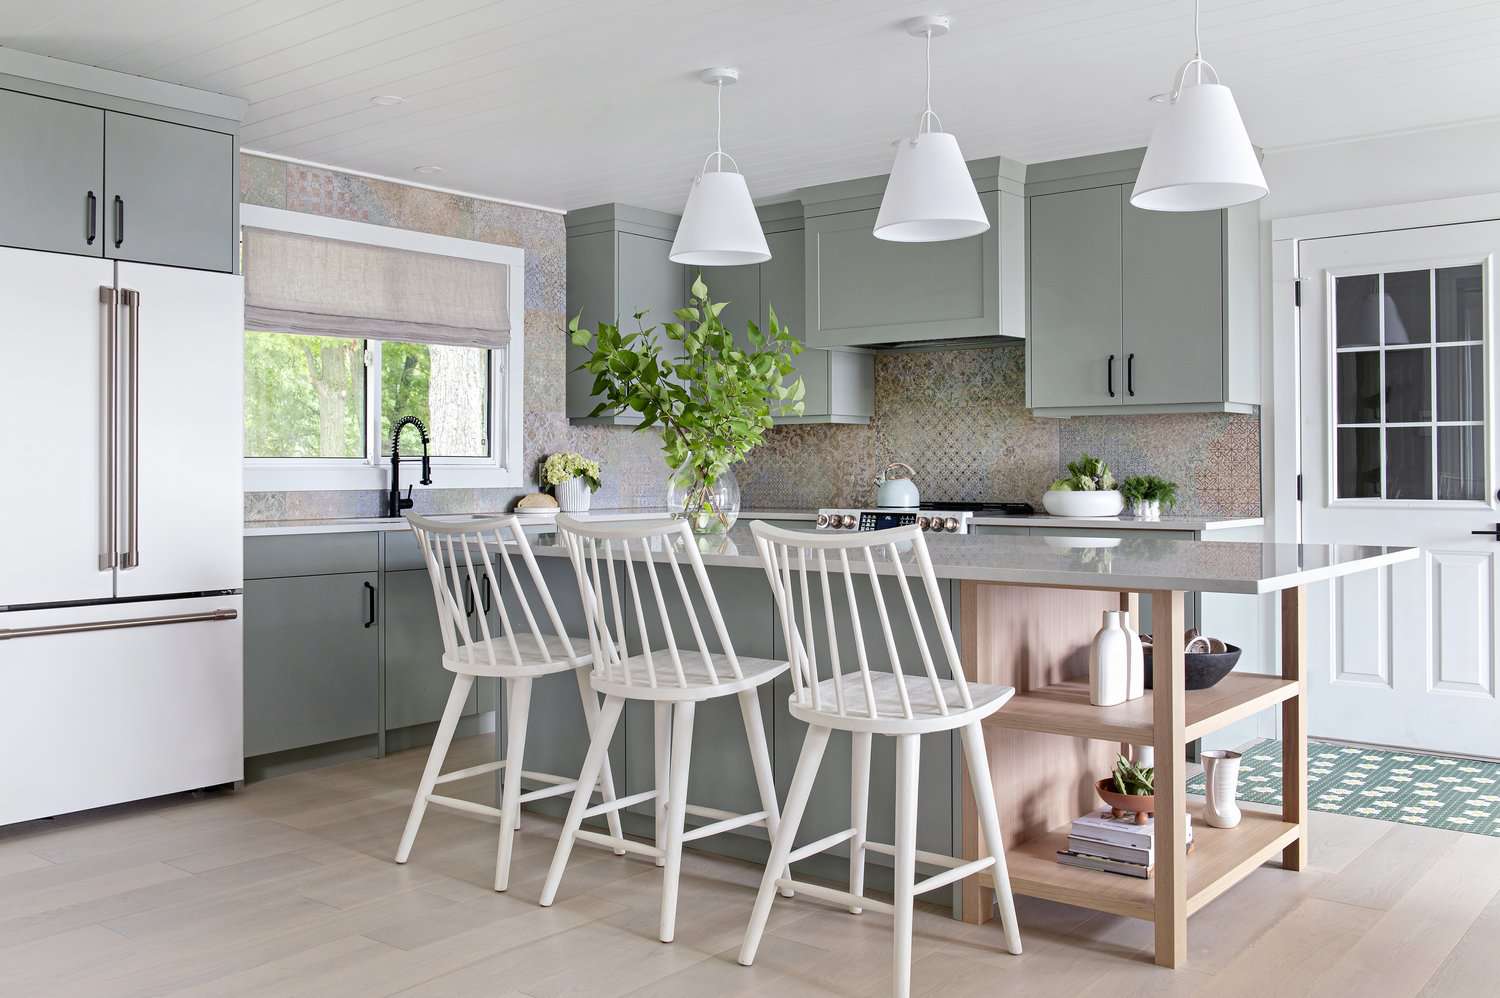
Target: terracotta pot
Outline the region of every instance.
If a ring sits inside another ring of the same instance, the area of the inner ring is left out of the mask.
[[[1100,797],[1111,809],[1112,816],[1118,818],[1128,814],[1133,814],[1135,824],[1143,826],[1154,813],[1154,795],[1127,795],[1118,793],[1114,788],[1113,777],[1099,780],[1096,784],[1096,789]]]

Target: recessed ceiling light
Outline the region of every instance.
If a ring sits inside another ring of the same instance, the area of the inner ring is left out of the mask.
[[[444,172],[444,167],[437,165],[420,165],[413,168],[415,173],[426,175],[432,175]]]
[[[405,102],[405,98],[397,95],[378,95],[370,98],[370,103],[377,106],[386,107],[399,105]]]

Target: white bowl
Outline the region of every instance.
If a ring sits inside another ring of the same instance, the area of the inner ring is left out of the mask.
[[[1123,496],[1118,490],[1098,491],[1064,491],[1050,490],[1044,493],[1042,502],[1047,514],[1064,517],[1111,517],[1119,515],[1124,505]]]

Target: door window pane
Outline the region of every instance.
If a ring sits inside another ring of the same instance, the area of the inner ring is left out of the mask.
[[[246,332],[244,363],[245,419],[245,456],[269,458],[363,458],[365,454],[365,385],[364,346],[361,340],[252,330]]]
[[[1408,272],[1388,273],[1384,275],[1384,343],[1389,344],[1425,343],[1430,341],[1430,288],[1431,272],[1426,270]]]
[[[1432,431],[1430,427],[1387,428],[1387,453],[1385,498],[1395,500],[1432,499]]]
[[[1386,387],[1386,410],[1385,419],[1386,423],[1423,422],[1431,420],[1431,384],[1430,351],[1426,349],[1414,350],[1394,350],[1385,352]]]
[[[1338,353],[1337,394],[1337,418],[1339,423],[1378,423],[1380,419],[1381,392],[1380,369],[1380,353],[1376,351]]]
[[[1380,498],[1381,492],[1380,429],[1338,429],[1337,434],[1337,497],[1342,498]]]
[[[1374,346],[1379,344],[1379,313],[1376,306],[1378,293],[1379,274],[1338,277],[1335,283],[1336,344],[1340,347],[1361,346]]]
[[[1437,302],[1436,316],[1437,338],[1440,342],[1479,341],[1483,339],[1483,273],[1480,264],[1465,267],[1443,268],[1436,270]]]
[[[1482,421],[1484,417],[1483,348],[1477,345],[1441,347],[1437,349],[1437,371],[1438,421]]]
[[[431,438],[430,452],[433,457],[484,457],[491,453],[488,436],[490,405],[489,351],[483,348],[389,342],[381,343],[381,456],[390,455],[391,427],[402,415],[414,415],[424,422]],[[410,429],[404,431],[402,448],[405,455],[421,454],[417,435]]]
[[[1445,426],[1438,428],[1438,498],[1450,500],[1481,500],[1485,499],[1484,434],[1482,426]]]

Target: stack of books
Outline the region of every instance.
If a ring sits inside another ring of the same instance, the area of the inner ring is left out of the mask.
[[[1141,825],[1136,824],[1132,814],[1115,819],[1108,808],[1075,819],[1071,824],[1067,850],[1057,851],[1058,862],[1068,866],[1148,879],[1154,871],[1154,818]],[[1187,840],[1190,847],[1192,840],[1191,813],[1188,817]]]

